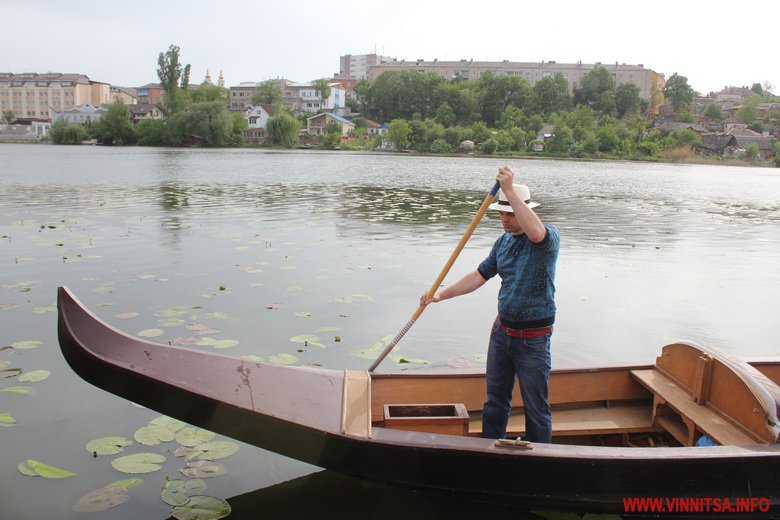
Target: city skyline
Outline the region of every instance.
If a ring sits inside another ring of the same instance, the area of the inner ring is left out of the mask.
[[[778,94],[780,75],[761,37],[761,20],[776,19],[780,13],[780,3],[758,0],[747,10],[728,14],[728,25],[722,12],[706,12],[695,6],[663,0],[653,4],[653,10],[638,17],[624,3],[608,0],[586,4],[563,0],[556,4],[554,19],[542,6],[495,0],[474,7],[435,0],[423,3],[400,0],[370,11],[366,3],[350,0],[331,5],[301,0],[291,8],[277,3],[237,0],[218,10],[204,1],[154,3],[144,0],[132,4],[134,13],[110,14],[83,0],[63,4],[49,0],[34,3],[10,0],[3,5],[5,38],[14,42],[14,51],[0,56],[0,72],[56,72],[85,74],[93,80],[133,88],[157,81],[156,58],[172,44],[180,47],[182,63],[192,65],[191,83],[200,83],[209,70],[213,79],[223,72],[228,87],[247,81],[283,78],[303,82],[322,77],[331,78],[339,69],[340,55],[374,53],[406,60],[426,59],[535,62],[540,61],[641,64],[669,78],[674,72],[687,77],[690,85],[703,95],[727,87],[770,83]]]

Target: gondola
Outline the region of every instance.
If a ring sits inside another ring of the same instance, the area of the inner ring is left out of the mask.
[[[91,313],[65,286],[58,289],[58,338],[64,358],[81,378],[104,390],[177,419],[271,451],[350,476],[440,493],[458,499],[583,512],[627,513],[638,500],[652,499],[667,508],[729,506],[723,512],[780,512],[780,421],[780,359],[746,362],[712,347],[681,341],[664,346],[654,364],[554,370],[550,379],[550,403],[553,410],[553,444],[513,441],[523,435],[522,399],[516,394],[507,440],[481,439],[480,414],[485,395],[484,372],[460,370],[420,370],[390,373],[286,366],[246,360],[203,350],[154,343],[123,333]]]

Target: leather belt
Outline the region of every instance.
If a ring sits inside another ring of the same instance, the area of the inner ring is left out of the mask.
[[[553,327],[551,326],[541,328],[527,329],[514,329],[501,325],[501,330],[511,337],[521,338],[526,339],[531,339],[543,335],[549,334],[553,332]]]

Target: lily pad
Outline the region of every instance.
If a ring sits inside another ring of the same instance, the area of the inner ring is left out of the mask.
[[[91,513],[106,510],[114,507],[126,502],[129,498],[127,487],[119,486],[108,486],[95,490],[81,497],[72,508],[73,512]]]
[[[195,333],[200,335],[213,334],[217,333],[220,331],[203,324],[192,323],[186,325],[186,328]]]
[[[115,469],[123,473],[136,474],[150,473],[161,469],[160,464],[166,460],[165,456],[153,453],[138,453],[117,458],[110,463]]]
[[[316,346],[322,348],[327,348],[321,343],[319,343],[320,337],[314,335],[308,334],[303,334],[305,335],[300,335],[290,338],[290,341],[294,343],[301,343],[307,346]]]
[[[188,311],[182,309],[176,308],[169,309],[164,309],[160,311],[155,313],[156,316],[163,318],[173,318],[181,316],[186,315]]]
[[[312,315],[312,313],[307,311],[300,311],[293,314],[297,317],[311,317]]]
[[[184,446],[194,447],[212,441],[216,435],[210,431],[202,429],[197,429],[193,427],[186,427],[177,432],[174,439],[180,444]]]
[[[229,441],[212,441],[195,446],[193,452],[187,456],[188,460],[196,459],[212,461],[228,457],[234,454],[238,451],[239,447],[237,443]]]
[[[10,379],[14,378],[18,376],[23,373],[23,369],[19,368],[4,368],[2,371],[3,374],[8,374],[3,376],[3,378]],[[3,365],[6,366],[8,365]]]
[[[146,329],[141,331],[137,333],[137,336],[142,337],[151,338],[158,337],[164,334],[164,330],[157,328],[153,328],[151,329]]]
[[[8,427],[17,424],[17,423],[16,419],[11,416],[10,414],[6,413],[0,413],[0,426]]]
[[[60,479],[75,476],[76,474],[69,471],[51,466],[32,459],[29,459],[23,464],[37,476],[54,479]],[[21,464],[18,467],[24,474],[29,475],[29,473],[22,471]]]
[[[114,316],[118,319],[131,319],[139,316],[139,313],[135,312],[128,312],[124,313],[117,314]]]
[[[335,302],[344,304],[363,303],[375,302],[376,300],[372,297],[368,295],[362,294],[354,294],[350,295],[341,297],[335,299]]]
[[[56,312],[57,308],[53,305],[48,305],[50,306],[42,306],[34,307],[32,310],[33,313],[39,314],[43,314],[52,312]]]
[[[19,463],[17,466],[17,470],[24,475],[32,477],[37,477],[39,476],[35,471],[30,468],[24,463]]]
[[[173,345],[180,346],[189,346],[196,345],[201,343],[201,339],[193,337],[178,337],[180,338],[175,338],[172,342]]]
[[[24,386],[19,386],[15,387],[9,387],[0,389],[0,392],[7,393],[27,395],[36,395],[37,391],[33,388]]]
[[[20,382],[39,382],[44,380],[50,377],[51,372],[47,370],[34,370],[32,371],[23,373],[16,379]]]
[[[106,437],[96,438],[87,443],[85,447],[88,453],[99,455],[114,455],[120,453],[124,450],[124,447],[131,446],[133,442],[123,437],[117,436],[108,436]]]
[[[170,480],[166,480],[161,492],[161,497],[163,501],[172,506],[178,506],[183,505],[189,502],[189,497],[193,495],[197,495],[206,491],[207,487],[205,480],[196,478],[191,480],[184,480],[178,479]]]
[[[165,427],[173,432],[177,432],[186,426],[184,422],[170,417],[164,416],[159,416],[148,423],[152,425]]]
[[[268,357],[268,362],[276,364],[289,365],[295,364],[299,359],[295,356],[290,354],[282,353],[283,354],[272,355]]]
[[[28,341],[22,341],[16,342],[11,344],[11,347],[18,350],[26,350],[33,349],[37,348],[43,344],[39,341],[30,340]]]
[[[260,363],[265,361],[263,357],[255,355],[244,355],[246,356],[241,356],[241,359],[252,362],[256,362]]]
[[[146,446],[154,446],[158,445],[162,442],[168,442],[173,440],[175,436],[174,432],[164,426],[154,425],[151,424],[140,428],[134,433],[134,439],[139,443]]]
[[[178,318],[165,318],[158,320],[159,327],[177,327],[187,323],[183,320]]]
[[[227,467],[221,463],[208,460],[195,460],[187,463],[185,468],[180,469],[180,472],[184,475],[191,478],[207,478],[219,476],[227,473]]]
[[[199,344],[204,345],[210,346],[216,349],[222,349],[236,347],[239,343],[239,341],[230,339],[216,340],[212,338],[201,338]]]
[[[190,497],[188,503],[180,506],[175,506],[172,511],[171,516],[178,520],[218,520],[226,517],[230,515],[232,510],[228,502],[220,498],[202,495],[197,495]]]
[[[105,487],[111,487],[115,486],[124,487],[128,489],[138,486],[144,483],[143,479],[139,478],[128,478],[130,479],[125,479],[114,482]]]

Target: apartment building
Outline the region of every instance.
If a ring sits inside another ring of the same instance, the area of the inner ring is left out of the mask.
[[[659,90],[665,85],[664,76],[650,69],[645,68],[643,64],[635,65],[616,63],[603,64],[601,63],[587,64],[579,62],[571,64],[559,63],[554,61],[530,62],[511,62],[507,60],[496,62],[467,60],[451,61],[434,61],[416,60],[390,61],[369,66],[368,79],[372,81],[385,71],[395,70],[400,71],[415,70],[421,72],[436,73],[450,80],[458,77],[468,80],[478,80],[483,74],[490,72],[495,75],[504,75],[521,77],[533,85],[544,77],[551,77],[560,72],[568,82],[571,93],[580,82],[583,76],[597,67],[603,67],[609,72],[617,86],[624,83],[634,83],[640,88],[640,97],[650,100],[654,87]]]
[[[382,63],[395,61],[395,58],[388,57],[375,54],[363,54],[361,55],[344,55],[340,57],[339,78],[351,78],[356,80],[363,79],[367,79],[369,74],[369,68]]]
[[[252,99],[257,92],[260,85],[258,82],[242,82],[237,86],[231,86],[229,89],[229,94],[228,109],[231,111],[244,111],[250,106],[252,106]],[[280,92],[284,93],[287,86],[293,84],[293,82],[285,79],[277,79],[272,81],[274,85],[278,88]]]
[[[324,111],[338,111],[346,107],[346,91],[340,83],[334,83],[329,83],[330,90],[330,94],[327,98],[323,99],[319,94],[311,83],[290,83],[286,85],[282,91],[282,105],[289,109],[295,113],[300,113]]]
[[[86,75],[80,74],[47,73],[43,74],[33,73],[0,73],[0,113],[12,111],[17,119],[51,120],[53,110],[62,111],[81,105],[100,105],[112,102],[112,96],[109,84],[90,80]]]

